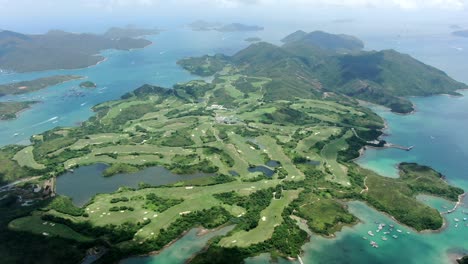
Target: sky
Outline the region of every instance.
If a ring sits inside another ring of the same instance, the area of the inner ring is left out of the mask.
[[[19,31],[26,33],[40,33],[52,29],[60,29],[91,32],[100,31],[107,27],[116,25],[137,24],[166,27],[182,24],[198,19],[264,24],[273,23],[311,23],[321,20],[367,20],[372,23],[403,23],[415,21],[423,22],[429,25],[433,23],[450,23],[468,27],[468,0],[0,0],[0,28]]]

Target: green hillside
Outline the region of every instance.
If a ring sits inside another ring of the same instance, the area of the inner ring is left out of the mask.
[[[269,100],[301,98],[320,98],[332,92],[385,106],[398,113],[408,113],[414,110],[411,102],[404,97],[413,96],[425,96],[437,94],[445,94],[458,95],[457,90],[468,88],[465,84],[455,81],[442,71],[418,61],[410,56],[393,50],[375,51],[358,51],[363,48],[363,42],[354,37],[346,35],[334,35],[322,32],[314,32],[307,34],[302,31],[297,31],[282,40],[286,43],[281,47],[263,42],[253,44],[245,49],[230,57],[220,55],[186,59],[180,62],[183,67],[193,73],[205,76],[214,74],[220,71],[222,67],[230,64],[236,66],[242,74],[265,77],[273,80],[262,88],[266,89],[265,99]],[[342,54],[345,50],[354,52],[350,54]]]

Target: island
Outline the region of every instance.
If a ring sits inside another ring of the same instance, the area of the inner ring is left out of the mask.
[[[24,102],[0,102],[0,120],[8,120],[15,119],[19,113],[20,112],[31,107],[31,105],[32,105],[38,102],[32,101],[28,101]]]
[[[223,32],[243,32],[256,31],[260,31],[264,30],[264,28],[259,26],[253,25],[246,25],[241,23],[221,24],[223,23],[213,22],[209,22],[201,20],[198,20],[188,25],[188,27],[195,31],[209,31],[213,30]]]
[[[215,30],[222,32],[239,32],[256,31],[260,31],[264,30],[264,27],[262,27],[254,25],[247,25],[239,23],[231,23],[233,24],[228,24],[218,28]]]
[[[24,81],[6,84],[0,84],[0,96],[24,94],[36,91],[52,86],[60,84],[66,82],[83,78],[82,76],[72,75],[54,75],[56,76],[45,77],[32,80],[28,81]]]
[[[65,31],[55,30],[50,31],[45,34],[35,35],[29,35],[5,30],[0,32],[0,68],[5,71],[22,72],[26,72],[65,69],[73,69],[89,67],[103,61],[104,57],[96,54],[106,49],[128,50],[147,47],[151,42],[142,38],[124,37],[122,35],[139,35],[143,32],[130,29],[112,29],[103,35],[99,35],[86,33],[81,34],[64,32]],[[116,35],[123,37],[115,38]]]
[[[97,87],[96,83],[95,83],[91,81],[84,81],[86,82],[82,82],[78,85],[82,88],[95,88]]]
[[[209,22],[202,20],[198,20],[188,24],[188,27],[194,31],[207,31],[214,30],[217,28],[221,27],[223,24],[218,22]]]
[[[468,37],[468,30],[460,30],[458,31],[454,31],[452,34],[459,37]]]
[[[245,41],[248,42],[258,42],[262,41],[262,39],[258,37],[248,37],[250,38],[246,38]]]
[[[353,163],[365,146],[375,146],[385,126],[384,120],[359,101],[366,100],[389,106],[386,102],[398,99],[402,96],[421,93],[445,93],[463,85],[451,79],[442,72],[395,51],[356,51],[352,54],[341,54],[342,50],[354,47],[355,40],[346,36],[333,36],[334,49],[326,49],[300,39],[280,47],[266,43],[256,43],[232,56],[218,55],[184,59],[178,64],[193,73],[213,73],[213,81],[195,80],[168,88],[145,84],[115,100],[94,106],[95,115],[77,127],[58,127],[32,137],[30,146],[10,145],[0,149],[0,184],[11,184],[1,198],[0,245],[12,262],[33,262],[42,251],[54,263],[78,263],[84,258],[86,249],[104,248],[99,263],[113,263],[130,256],[146,254],[160,250],[194,227],[213,229],[231,226],[231,231],[210,241],[204,250],[190,259],[191,263],[243,263],[244,259],[263,253],[269,253],[279,258],[296,258],[309,238],[308,232],[328,237],[333,235],[345,226],[351,226],[360,221],[348,210],[347,201],[360,201],[393,217],[396,221],[417,231],[438,230],[444,225],[440,212],[417,199],[421,193],[457,202],[465,191],[446,182],[444,176],[429,167],[413,163],[400,163],[400,178],[387,178]],[[113,192],[95,192],[82,207],[62,193],[56,193],[55,183],[67,173],[79,178],[78,170],[97,164],[106,164],[105,176],[111,181],[120,173],[131,173],[130,180],[140,171],[160,166],[181,178],[178,182],[155,184],[141,183],[134,187],[122,187]],[[349,92],[350,83],[371,83],[372,87],[359,93]],[[423,80],[422,76],[431,76],[438,86],[412,86]],[[407,64],[413,70],[402,79],[399,67]],[[19,197],[26,197],[32,203],[23,207]],[[385,98],[377,100],[374,94]]]
[[[156,35],[160,33],[161,31],[160,29],[156,28],[151,29],[139,28],[135,26],[131,25],[129,25],[125,27],[113,27],[106,31],[103,35],[104,37],[112,39],[127,38],[135,38],[152,35]]]

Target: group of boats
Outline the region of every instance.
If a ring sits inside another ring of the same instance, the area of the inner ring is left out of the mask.
[[[458,228],[460,220],[459,218],[454,218],[455,224],[455,228]],[[462,222],[467,222],[468,220],[467,216],[466,218],[465,216],[462,220],[464,221]],[[467,223],[464,225],[468,227],[468,223]]]
[[[381,238],[383,241],[387,241],[388,239],[387,235],[392,237],[394,239],[398,239],[398,233],[403,233],[403,231],[399,229],[395,229],[395,225],[390,224],[387,229],[384,229],[388,226],[384,223],[380,223],[376,222],[376,224],[378,224],[377,230],[374,232],[379,233],[383,233],[383,237],[382,235]],[[370,244],[373,248],[377,248],[379,247],[378,243],[372,240]],[[375,237],[376,235],[373,231],[369,230],[367,234],[371,237]],[[363,236],[363,239],[367,240],[368,238],[369,237]],[[405,233],[410,234],[410,231]],[[393,233],[391,232],[397,232],[395,233],[391,234]]]

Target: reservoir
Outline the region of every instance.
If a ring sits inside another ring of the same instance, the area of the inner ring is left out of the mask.
[[[105,164],[94,164],[77,168],[72,172],[68,172],[58,177],[57,176],[56,192],[61,195],[65,195],[71,197],[75,205],[82,206],[88,202],[94,195],[101,193],[109,193],[117,191],[119,187],[125,186],[126,187],[137,188],[140,183],[145,183],[154,186],[158,186],[170,184],[185,180],[187,180],[209,176],[209,174],[198,173],[187,175],[181,175],[175,174],[164,168],[159,166],[147,168],[135,173],[129,174],[117,174],[110,177],[104,177],[103,172],[109,166]]]

